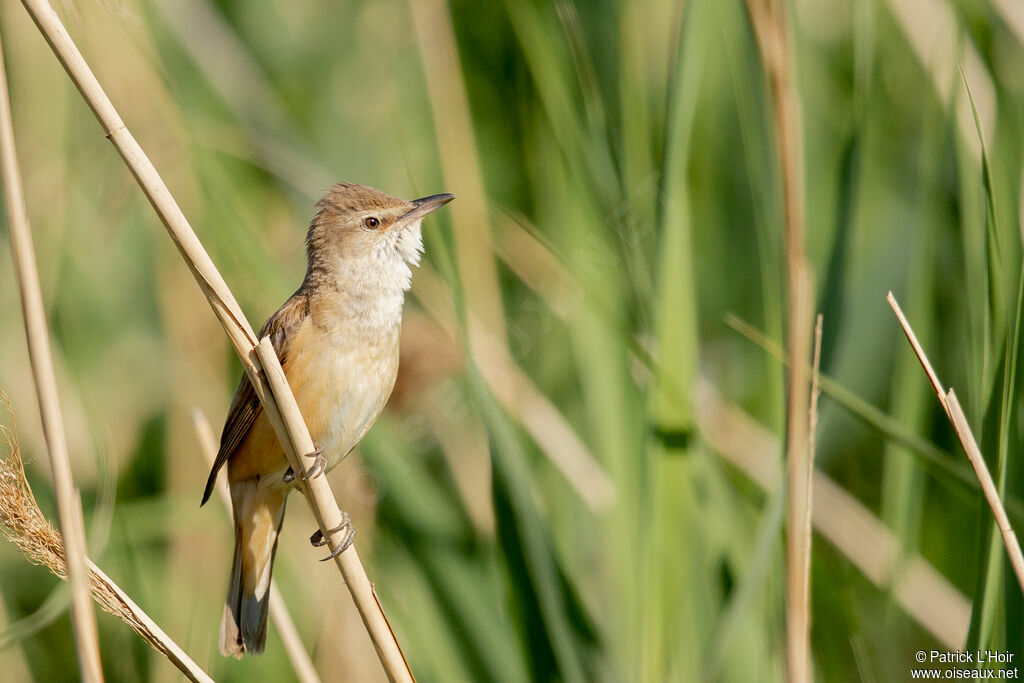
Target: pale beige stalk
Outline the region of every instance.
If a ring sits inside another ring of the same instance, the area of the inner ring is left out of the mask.
[[[806,507],[804,513],[803,543],[804,547],[804,584],[801,598],[805,621],[810,626],[811,608],[811,590],[810,592],[812,536],[814,466],[816,453],[816,432],[818,420],[818,400],[820,396],[820,362],[823,325],[823,316],[818,314],[815,321],[810,400],[808,419],[808,439],[806,481]]]
[[[946,403],[949,414],[958,436],[970,462],[975,471],[999,529],[1011,563],[1022,591],[1024,591],[1024,558],[1019,541],[1010,523],[995,484],[953,389],[951,388],[946,395]]]
[[[319,683],[320,679],[313,664],[303,644],[275,580],[271,579],[269,612],[294,669],[297,679],[303,683]],[[213,466],[218,448],[217,441],[211,426],[204,413],[197,408],[192,411],[192,420],[203,458],[208,469]],[[226,479],[219,477],[215,488],[230,517],[232,513],[232,504]]]
[[[262,358],[255,353],[258,340],[230,291],[153,165],[128,130],[51,6],[44,0],[22,0],[24,5],[145,193],[192,272],[231,341],[294,470],[303,471],[307,468],[299,456],[314,451],[308,429],[301,417],[276,355],[272,352]],[[353,546],[334,559],[350,591],[388,677],[392,680],[410,681],[414,678]],[[343,532],[328,532],[341,526],[342,515],[326,478],[321,476],[299,485],[332,550],[344,536]],[[283,379],[272,390],[265,381],[265,375]]]
[[[809,623],[801,601],[806,589],[804,534],[809,484],[807,455],[809,384],[806,363],[810,350],[812,297],[811,276],[805,253],[803,201],[803,153],[799,98],[793,72],[792,49],[787,29],[787,20],[784,0],[747,0],[748,9],[757,38],[773,98],[775,134],[783,192],[788,311],[788,354],[793,361],[788,368],[788,381],[786,446],[788,479],[787,555],[787,674],[792,683],[803,683],[811,679]]]
[[[896,315],[905,334],[931,385],[947,415],[949,415],[949,410],[946,398],[946,391],[943,387],[938,377],[897,301],[891,291],[887,293],[886,299]]]
[[[1017,537],[1010,523],[997,489],[970,427],[953,389],[944,390],[925,353],[893,294],[888,292],[887,300],[895,313],[939,400],[951,422],[980,483],[984,495],[991,509],[1005,546],[1010,562],[1022,591],[1024,591],[1024,555]]]
[[[15,268],[18,282],[32,369],[53,478],[59,524],[65,540],[63,548],[72,592],[71,613],[81,680],[90,682],[103,680],[96,621],[88,591],[87,570],[85,564],[86,540],[80,502],[75,487],[66,443],[48,334],[47,324],[18,164],[5,67],[0,46],[0,160]]]

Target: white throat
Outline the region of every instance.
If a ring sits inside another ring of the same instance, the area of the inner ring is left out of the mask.
[[[370,253],[358,258],[345,261],[340,267],[345,273],[345,286],[339,282],[339,295],[334,312],[335,319],[347,326],[356,327],[371,335],[385,334],[394,331],[400,324],[405,292],[411,288],[412,267],[419,264],[423,249],[420,220],[393,232],[386,233],[374,246]]]

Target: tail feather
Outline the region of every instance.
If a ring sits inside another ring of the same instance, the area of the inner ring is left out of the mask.
[[[242,552],[241,531],[240,527],[236,523],[235,532],[234,553],[226,600],[220,630],[220,650],[223,655],[240,658],[245,650],[239,627],[241,612],[242,583],[241,578],[241,556]]]
[[[255,481],[245,481],[232,485],[232,495],[235,523],[235,548],[220,632],[220,650],[223,655],[239,658],[245,653],[256,654],[262,653],[266,642],[270,580],[285,508],[285,492],[260,489]]]

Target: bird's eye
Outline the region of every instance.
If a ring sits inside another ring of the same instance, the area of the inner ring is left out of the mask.
[[[364,226],[369,229],[375,229],[379,227],[380,223],[379,219],[375,217],[371,216],[364,219]]]

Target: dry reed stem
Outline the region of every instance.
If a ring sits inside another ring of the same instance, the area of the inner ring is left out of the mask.
[[[789,488],[787,530],[787,628],[789,680],[793,683],[804,683],[811,680],[809,665],[809,623],[800,603],[800,595],[807,580],[803,573],[804,557],[807,551],[803,546],[804,517],[809,494],[807,472],[807,413],[809,405],[809,379],[805,361],[790,363],[788,374],[787,431],[786,445]],[[810,351],[811,290],[809,269],[804,259],[802,235],[794,237],[795,230],[787,228],[786,251],[787,255],[789,316],[788,325],[788,352],[791,359],[807,359]],[[787,209],[787,226],[792,219],[792,209]],[[787,208],[792,200],[787,190]],[[791,165],[783,162],[784,169]],[[785,177],[792,171],[784,171]]]
[[[256,354],[258,340],[232,294],[157,171],[129,131],[47,0],[22,0],[23,4],[130,170],[160,218],[221,323],[233,346],[293,469],[298,472],[307,469],[300,456],[314,452],[313,444],[275,353]],[[353,547],[334,558],[390,680],[411,681],[413,677],[398,642]],[[325,476],[298,483],[332,551],[345,534],[341,530],[342,514]],[[266,383],[265,376],[281,379],[271,386]]]
[[[67,580],[67,568],[62,537],[45,518],[35,499],[26,477],[16,433],[12,428],[0,424],[0,435],[8,447],[7,457],[0,461],[0,524],[6,537],[16,544],[30,562],[44,566],[60,578]],[[86,557],[84,562],[90,574],[88,588],[94,598],[104,610],[125,622],[157,651],[164,655],[189,679],[198,683],[212,683],[212,679],[121,589],[102,570]],[[6,396],[0,393],[0,404],[11,410]]]
[[[941,384],[916,336],[891,291],[885,297],[895,313],[939,400],[952,424],[970,463],[974,470],[1001,534],[1007,554],[1021,589],[1024,593],[1024,559],[1018,539],[1010,523],[996,487],[974,436],[953,389],[944,392]]]
[[[961,649],[966,641],[971,611],[970,601],[923,557],[915,552],[902,561],[902,545],[886,525],[855,497],[822,472],[814,471],[815,502],[812,519],[814,528],[835,547],[874,584],[885,591],[890,585],[896,602],[910,617],[947,649]],[[737,406],[724,400],[707,380],[701,378],[697,384],[695,401],[697,422],[701,433],[720,456],[735,466],[766,492],[773,492],[780,487],[778,438]]]
[[[59,524],[67,543],[62,547],[69,570],[72,595],[71,612],[79,668],[82,680],[89,682],[103,680],[97,628],[92,604],[89,598],[85,564],[86,540],[80,500],[75,489],[59,402],[55,373],[49,342],[47,324],[17,158],[5,66],[0,45],[0,162],[2,169],[5,203],[8,213],[12,248],[33,375],[52,474]]]
[[[943,387],[937,375],[897,301],[891,291],[887,293],[886,299],[897,317],[903,331],[909,342],[944,410],[951,419],[946,397],[946,391]]]
[[[809,396],[808,375],[803,360],[809,356],[812,298],[809,267],[806,261],[804,239],[802,142],[798,93],[794,82],[791,52],[783,0],[747,0],[750,17],[756,34],[773,96],[775,133],[783,193],[785,246],[787,271],[788,329],[789,358],[801,361],[791,363],[788,372],[786,451],[789,489],[787,527],[787,671],[790,682],[801,683],[810,680],[809,654],[809,624],[802,597],[806,586],[804,535],[809,483],[807,461],[807,420]]]
[[[951,387],[946,395],[946,405],[955,429],[969,460],[977,475],[986,499],[989,504],[1004,542],[1005,547],[1022,592],[1024,592],[1024,559],[1018,539],[1009,521],[1007,514],[999,497],[998,491],[953,389]]]
[[[312,662],[303,644],[275,580],[271,579],[269,611],[277,631],[281,638],[298,680],[304,683],[319,683],[320,679]],[[209,421],[201,410],[197,408],[192,411],[192,420],[202,456],[207,467],[212,467],[217,453],[217,441]],[[215,488],[227,511],[229,518],[232,518],[232,504],[227,483],[224,478],[218,478]]]
[[[816,450],[816,431],[818,420],[818,400],[820,396],[820,363],[823,316],[818,314],[815,321],[810,401],[808,416],[808,439],[806,481],[807,488],[803,535],[804,555],[804,580],[802,596],[802,610],[809,629],[811,612],[810,572],[811,562],[813,505],[813,479]]]

